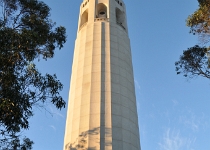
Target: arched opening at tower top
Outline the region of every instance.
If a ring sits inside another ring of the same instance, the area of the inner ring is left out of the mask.
[[[101,3],[99,3],[98,5],[97,3],[96,10],[96,18],[107,18],[107,6],[105,4]]]
[[[80,26],[84,25],[87,21],[88,23],[88,10],[87,10],[85,11],[84,11],[81,17],[81,19]]]
[[[123,27],[125,29],[126,28],[125,19],[125,13],[118,8],[116,8],[116,23]]]

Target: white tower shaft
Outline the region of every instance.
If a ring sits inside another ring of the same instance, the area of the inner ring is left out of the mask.
[[[64,150],[77,150],[75,149],[88,150],[140,150],[140,146],[138,122],[134,84],[130,45],[127,28],[125,5],[122,0],[84,0],[80,8],[80,13],[77,37],[75,44],[74,56],[72,68],[72,72],[66,126],[64,144]]]

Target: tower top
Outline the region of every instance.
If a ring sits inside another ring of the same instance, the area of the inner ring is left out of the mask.
[[[90,2],[101,3],[110,3],[115,1],[117,3],[122,6],[125,5],[123,0],[83,0],[82,4],[86,4]]]
[[[79,32],[85,25],[94,23],[95,22],[100,21],[104,22],[104,21],[116,24],[116,23],[119,25],[127,32],[126,10],[126,9],[125,5],[123,1],[124,0],[83,0],[82,4],[81,2],[80,12],[80,16],[78,30]]]

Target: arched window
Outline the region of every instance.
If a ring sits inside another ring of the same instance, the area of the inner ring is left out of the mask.
[[[107,18],[107,6],[105,4],[101,3],[99,3],[96,8],[97,8],[96,11],[97,9],[96,14],[96,18]]]
[[[125,13],[123,12],[118,8],[116,8],[116,20],[117,24],[121,25],[125,30],[126,25],[125,27]]]
[[[85,11],[84,11],[81,17],[81,21],[80,26],[81,26],[87,22],[88,22],[88,10],[87,10]]]

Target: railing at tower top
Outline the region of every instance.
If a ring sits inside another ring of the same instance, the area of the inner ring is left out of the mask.
[[[86,26],[88,22],[84,23],[84,24],[80,26],[79,30],[80,30],[85,26]]]
[[[95,18],[95,22],[98,21],[109,21],[109,18]]]
[[[107,21],[108,23],[109,19],[109,18],[95,18],[95,22],[98,22]],[[84,23],[84,24],[80,26],[79,30],[80,30],[85,26],[86,26],[88,22]]]
[[[95,22],[98,22],[107,21],[108,23],[109,19],[109,18],[95,18]],[[120,26],[126,31],[126,29],[123,25],[122,23],[118,22],[116,23]],[[85,26],[86,26],[88,22],[84,23],[84,24],[80,26],[79,30],[80,30]]]
[[[118,25],[121,26],[126,32],[126,29],[121,22],[117,22]]]

